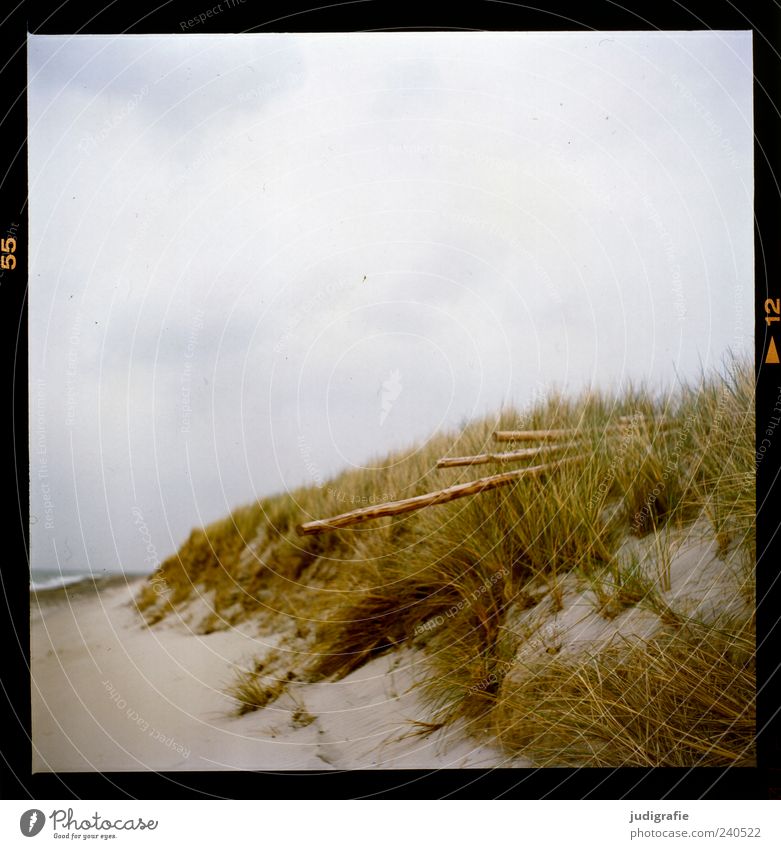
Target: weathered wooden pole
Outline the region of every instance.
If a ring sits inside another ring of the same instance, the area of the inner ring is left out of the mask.
[[[500,442],[523,441],[552,441],[569,438],[575,435],[580,435],[584,432],[573,429],[553,429],[551,430],[509,431],[494,431],[493,436],[494,440]]]
[[[572,428],[544,430],[512,431],[494,431],[493,436],[495,441],[503,442],[524,441],[553,441],[561,439],[582,438],[615,432],[625,432],[631,428],[632,422],[628,420],[616,424],[608,425],[602,429]],[[670,421],[654,423],[641,419],[640,423],[650,430],[665,430],[675,427],[677,423]]]
[[[436,468],[445,468],[496,463],[507,463],[538,456],[542,454],[553,453],[572,447],[577,443],[562,443],[564,444],[545,445],[511,452],[495,453],[486,453],[478,455],[458,457],[448,457],[437,460]]]
[[[401,514],[448,502],[510,484],[524,476],[534,476],[557,469],[564,463],[585,459],[585,456],[578,456],[485,477],[471,482],[456,485],[440,490],[400,500],[357,509],[331,518],[316,520],[300,524],[295,528],[299,535],[311,535],[347,527],[373,519]]]

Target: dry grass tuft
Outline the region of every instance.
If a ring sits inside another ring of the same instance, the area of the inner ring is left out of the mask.
[[[237,702],[236,713],[240,716],[263,708],[275,701],[284,691],[286,683],[280,680],[270,679],[253,671],[242,670],[237,673],[236,680],[228,692]]]
[[[527,754],[539,766],[723,766],[751,762],[755,756],[755,688],[754,641],[747,623],[736,622],[727,630],[689,625],[684,629],[666,632],[653,639],[628,646],[615,646],[576,662],[554,659],[506,679],[495,719],[496,733],[511,750]]]

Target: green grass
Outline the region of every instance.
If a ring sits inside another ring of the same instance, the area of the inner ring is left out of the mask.
[[[295,676],[304,682],[343,677],[375,657],[406,644],[424,649],[428,671],[421,689],[432,713],[425,729],[464,719],[471,730],[490,730],[507,748],[546,763],[566,763],[572,751],[592,764],[726,763],[742,759],[750,748],[752,666],[745,659],[751,639],[747,622],[734,622],[710,649],[666,598],[674,537],[699,517],[706,516],[723,557],[740,561],[746,600],[752,598],[755,549],[753,368],[749,362],[731,359],[721,372],[658,396],[639,386],[615,394],[591,393],[572,398],[553,396],[524,411],[509,409],[383,459],[375,472],[348,471],[323,485],[264,499],[192,535],[179,552],[162,564],[154,579],[166,592],[144,590],[136,601],[151,625],[170,615],[197,591],[213,591],[213,615],[229,624],[260,616],[268,629],[296,640]],[[512,486],[402,516],[382,519],[320,536],[298,537],[295,525],[391,497],[405,498],[491,473],[493,467],[435,469],[437,458],[496,450],[493,429],[583,428],[587,459],[538,478],[521,478]],[[575,668],[550,645],[549,662],[523,676],[514,660],[523,639],[507,624],[535,604],[549,604],[551,616],[565,604],[563,590],[568,575],[592,589],[601,616],[611,621],[635,605],[654,612],[665,635],[639,646],[609,649]],[[262,706],[285,690],[252,672],[238,678],[235,690],[241,704]],[[643,424],[628,431],[605,431],[620,418],[641,413],[649,420],[675,421],[677,429],[649,433]],[[628,692],[625,705],[617,694],[643,662],[649,665],[642,677],[650,697],[643,703]],[[649,541],[650,564],[617,557],[620,546],[630,537]],[[693,687],[689,702],[680,703],[682,689],[660,687],[673,662],[687,667],[674,682]],[[710,703],[713,692],[692,685],[714,672],[725,696]],[[608,716],[613,708],[639,722],[622,725]],[[543,602],[532,587],[547,587]],[[699,711],[704,711],[701,723],[688,722]],[[542,698],[550,687],[562,697]],[[741,714],[730,730],[722,723]],[[584,734],[590,748],[578,747]]]

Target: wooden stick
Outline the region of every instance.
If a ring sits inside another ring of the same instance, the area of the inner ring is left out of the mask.
[[[628,420],[619,424],[608,425],[603,430],[593,429],[580,429],[576,428],[520,431],[494,431],[493,438],[500,442],[525,441],[553,441],[564,438],[580,437],[616,431],[625,431],[632,425]],[[642,419],[643,424],[650,429],[664,430],[678,426],[673,422],[649,423]]]
[[[524,459],[546,453],[551,453],[573,447],[576,443],[563,443],[556,445],[549,445],[503,453],[487,453],[479,455],[447,458],[442,458],[436,463],[436,468],[444,468],[495,463],[506,463]]]
[[[493,436],[494,440],[499,442],[522,441],[554,441],[558,439],[567,438],[580,433],[575,429],[555,429],[551,430],[513,431],[494,431]]]
[[[331,518],[311,521],[298,525],[296,530],[299,535],[310,535],[351,526],[372,519],[401,514],[448,502],[510,484],[526,475],[533,476],[559,468],[561,464],[586,459],[584,455],[485,477],[471,482],[456,485],[437,491],[397,501],[357,509]]]

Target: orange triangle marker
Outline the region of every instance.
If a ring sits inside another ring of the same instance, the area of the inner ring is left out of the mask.
[[[780,362],[779,357],[773,337],[771,337],[770,342],[767,353],[765,363],[772,363],[777,364]]]

